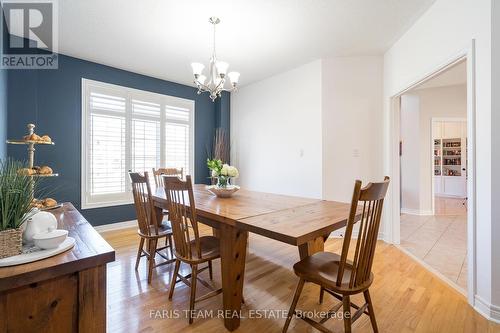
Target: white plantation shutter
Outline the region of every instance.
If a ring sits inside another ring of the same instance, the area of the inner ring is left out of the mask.
[[[98,194],[125,193],[125,183],[122,176],[125,172],[125,117],[116,117],[105,115],[91,114],[91,135],[90,148],[92,152],[90,156],[91,161],[90,174],[91,193]]]
[[[183,168],[184,174],[189,175],[191,174],[189,157],[191,156],[190,127],[190,110],[185,108],[178,108],[171,106],[166,106],[166,120],[165,129],[166,135],[165,146],[166,166],[168,167]]]
[[[161,116],[161,106],[159,102],[157,103],[134,98],[131,99],[132,113],[132,126],[131,130],[132,134],[131,166],[131,170],[142,172],[147,171],[151,172],[152,168],[158,168],[161,164],[161,154],[160,150],[161,140],[160,128]]]
[[[151,173],[152,168],[165,167],[183,168],[186,174],[193,174],[194,148],[194,105],[193,101],[82,79],[82,209],[132,203],[130,180],[128,176],[128,170],[142,172],[147,171]]]

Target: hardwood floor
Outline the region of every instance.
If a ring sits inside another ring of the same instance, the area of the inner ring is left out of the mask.
[[[370,289],[380,332],[500,332],[500,325],[493,324],[474,311],[468,304],[464,296],[450,287],[395,247],[380,241],[378,246],[373,269],[375,276],[374,283]],[[168,302],[168,287],[174,265],[161,266],[154,271],[152,284],[148,286],[145,261],[141,262],[138,273],[134,269],[138,240],[135,228],[101,233],[116,250],[116,261],[108,265],[108,332],[224,332],[223,320],[216,317],[222,306],[222,295],[198,303],[197,315],[212,315],[212,318],[195,318],[193,325],[188,325],[185,314],[181,311],[189,308],[189,288],[182,284],[178,284],[173,300]],[[288,309],[298,280],[290,268],[300,258],[296,247],[250,234],[245,277],[243,317],[240,328],[234,332],[280,332],[285,321],[283,311]],[[319,288],[307,283],[296,309],[312,311],[327,311],[335,302],[332,297],[326,294],[324,304],[318,305]],[[368,316],[364,316],[353,324],[353,332],[372,332]],[[310,326],[298,319],[293,319],[288,332],[315,332]],[[329,239],[326,243],[326,250],[339,252],[342,243],[341,239]],[[343,332],[342,320],[331,319],[326,326],[338,332]],[[214,262],[214,284],[220,287],[220,260]],[[209,228],[201,228],[201,233],[210,234]],[[198,285],[202,293],[207,291],[203,285]],[[201,273],[208,281],[208,271]],[[182,267],[183,273],[187,274],[186,267]],[[353,302],[361,301],[354,297]],[[277,310],[270,313],[264,310]]]

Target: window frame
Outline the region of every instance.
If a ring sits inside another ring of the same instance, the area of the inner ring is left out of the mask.
[[[151,92],[103,82],[82,78],[81,85],[81,168],[81,198],[81,209],[90,209],[104,207],[109,207],[132,204],[133,202],[129,180],[125,178],[126,189],[126,193],[114,194],[107,194],[99,195],[100,198],[93,198],[90,194],[90,163],[91,159],[90,144],[90,118],[91,114],[90,101],[90,93],[94,87],[100,90],[116,91],[121,95],[125,97],[125,111],[124,115],[125,121],[125,177],[132,164],[132,119],[152,119],[153,117],[144,117],[140,115],[133,116],[132,105],[132,99],[139,99],[142,97],[144,101],[150,102],[154,100],[160,104],[160,117],[157,118],[160,124],[160,162],[161,166],[166,164],[165,158],[166,132],[164,127],[169,123],[181,123],[189,125],[189,147],[190,153],[188,162],[191,176],[194,180],[195,170],[194,171],[195,142],[195,101],[178,97]],[[190,115],[188,122],[171,121],[167,121],[166,116],[166,108],[168,105],[189,109]]]

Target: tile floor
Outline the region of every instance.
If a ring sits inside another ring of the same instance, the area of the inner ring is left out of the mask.
[[[466,255],[467,241],[467,223],[466,208],[461,199],[443,198],[436,197],[435,210],[436,215],[432,216],[422,216],[403,214],[401,216],[401,247],[414,255],[452,281],[465,291],[467,288],[467,259]]]

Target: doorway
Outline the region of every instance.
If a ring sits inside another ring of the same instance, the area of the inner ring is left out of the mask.
[[[467,197],[468,133],[467,119],[468,110],[467,63],[465,57],[424,82],[413,87],[400,95],[399,116],[400,154],[399,158],[400,174],[400,205],[399,209],[400,247],[451,285],[465,294],[467,290],[468,271],[467,250],[467,211],[469,202]]]

